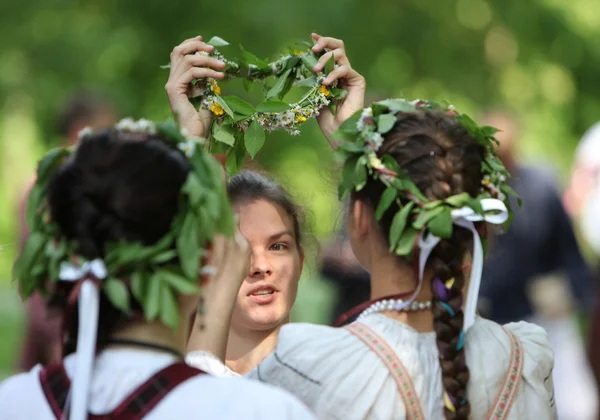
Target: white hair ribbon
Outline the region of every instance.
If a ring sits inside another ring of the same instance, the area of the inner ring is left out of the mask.
[[[505,205],[501,200],[490,198],[480,200],[484,215],[478,214],[471,208],[466,206],[458,209],[452,210],[451,214],[454,225],[460,226],[469,229],[473,234],[473,239],[474,245],[472,260],[471,274],[464,311],[464,325],[463,330],[466,332],[473,324],[475,320],[477,302],[481,280],[484,259],[482,242],[473,222],[481,221],[485,221],[492,224],[501,224],[508,220],[508,211]],[[430,255],[442,238],[428,233],[425,235],[421,235],[419,239],[418,246],[420,250],[419,261],[419,275],[417,288],[410,299],[399,304],[394,309],[399,310],[411,304],[419,293],[422,286],[425,266]]]
[[[76,354],[76,366],[73,380],[69,393],[70,409],[69,420],[86,420],[88,416],[88,407],[89,391],[95,355],[98,325],[100,293],[95,279],[102,280],[106,278],[108,273],[104,263],[100,258],[84,263],[80,268],[64,261],[60,266],[59,280],[72,282],[83,281],[78,298],[78,334]]]

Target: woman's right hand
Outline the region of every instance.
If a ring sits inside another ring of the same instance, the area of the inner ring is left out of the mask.
[[[208,267],[214,267],[213,273],[202,274],[202,297],[188,344],[187,351],[207,351],[224,361],[225,357],[232,312],[234,308],[239,289],[250,268],[250,248],[247,241],[240,232],[237,227],[233,237],[216,236],[213,242],[212,254],[207,263]]]
[[[221,70],[225,69],[225,63],[209,56],[195,53],[201,52],[210,53],[214,51],[214,47],[202,42],[202,37],[198,36],[184,41],[172,50],[171,57],[169,78],[165,87],[172,111],[181,128],[185,130],[190,137],[208,137],[212,118],[211,112],[204,109],[196,110],[188,98],[196,93],[192,89],[191,82],[195,79],[202,79],[207,78],[222,79],[224,75]]]

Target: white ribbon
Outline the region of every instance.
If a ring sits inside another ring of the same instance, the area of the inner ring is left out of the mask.
[[[88,416],[88,409],[89,391],[95,355],[98,324],[100,295],[97,284],[88,277],[92,276],[100,280],[107,278],[107,270],[102,259],[96,259],[79,267],[66,262],[61,263],[59,280],[72,282],[84,279],[78,299],[78,336],[76,354],[76,364],[75,373],[69,393],[70,409],[69,420],[86,420]]]
[[[469,207],[463,207],[452,211],[452,216],[453,224],[459,226],[469,229],[473,234],[473,238],[474,246],[472,258],[471,274],[464,311],[464,325],[463,329],[465,332],[474,324],[476,312],[477,301],[480,287],[484,256],[482,243],[478,233],[473,222],[481,221],[485,221],[492,224],[503,224],[508,218],[508,211],[504,203],[497,199],[487,198],[480,200],[484,215],[479,214]],[[430,255],[442,238],[429,233],[420,236],[418,245],[420,250],[419,263],[419,275],[417,288],[409,300],[401,303],[395,307],[396,311],[402,309],[409,305],[416,298],[420,291],[422,286],[425,266]]]

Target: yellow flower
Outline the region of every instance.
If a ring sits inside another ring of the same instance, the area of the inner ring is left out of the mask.
[[[223,115],[224,111],[223,108],[217,103],[215,102],[211,105],[210,110],[214,114],[218,116]]]
[[[299,122],[303,122],[307,121],[307,118],[301,115],[298,115],[296,118],[297,121]]]
[[[329,96],[331,92],[327,89],[327,87],[323,85],[319,89],[319,93],[320,93],[326,96]]]
[[[303,53],[300,50],[296,49],[294,49],[293,54],[295,56],[299,56]]]
[[[488,186],[491,182],[489,179],[484,179],[483,182],[484,185]]]
[[[221,94],[221,90],[219,86],[218,85],[215,80],[210,80],[211,87],[214,94],[219,95]]]

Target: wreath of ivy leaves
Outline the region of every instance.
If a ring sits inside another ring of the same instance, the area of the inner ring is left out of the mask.
[[[402,169],[391,155],[384,155],[379,159],[386,169],[382,171],[369,166],[369,158],[375,151],[370,140],[376,133],[384,135],[393,128],[398,113],[428,110],[446,113],[453,116],[487,151],[481,168],[482,178],[488,176],[495,182],[501,192],[506,195],[505,202],[511,216],[504,227],[508,227],[512,217],[508,196],[515,196],[520,206],[521,201],[517,194],[506,182],[511,176],[496,154],[495,147],[499,142],[493,137],[498,130],[493,127],[485,126],[481,127],[467,115],[456,112],[452,106],[446,102],[425,101],[411,102],[404,99],[389,99],[371,104],[372,114],[371,121],[361,129],[358,123],[363,116],[363,110],[357,112],[342,124],[336,135],[342,141],[336,153],[343,166],[341,180],[338,192],[340,200],[353,191],[360,191],[366,184],[368,177],[378,179],[386,185],[375,212],[376,220],[380,220],[392,204],[396,203],[399,208],[393,218],[389,235],[390,251],[410,259],[419,234],[425,230],[438,237],[447,239],[452,236],[453,229],[452,210],[466,206],[483,215],[481,200],[487,198],[497,198],[490,190],[483,187],[478,197],[472,197],[467,193],[454,195],[443,200],[428,200]]]
[[[191,169],[181,190],[178,214],[173,219],[171,230],[155,244],[147,246],[137,242],[108,243],[105,247],[103,260],[109,275],[102,283],[102,290],[113,305],[127,314],[131,314],[131,294],[141,305],[147,321],[158,319],[171,328],[176,328],[179,322],[179,311],[176,299],[177,294],[200,294],[198,283],[201,258],[204,254],[203,250],[217,233],[233,235],[233,214],[226,192],[219,163],[202,147],[194,149],[188,158],[191,165]],[[37,180],[28,197],[26,213],[26,218],[30,233],[23,251],[13,268],[13,281],[17,281],[21,295],[25,299],[37,290],[46,295],[51,284],[57,281],[62,261],[81,265],[87,260],[76,253],[77,245],[74,241],[65,238],[50,217],[47,199],[48,184],[55,170],[73,154],[75,148],[58,148],[49,152],[40,162],[37,169]],[[174,146],[191,141],[184,137],[174,122],[156,123],[157,133]]]

